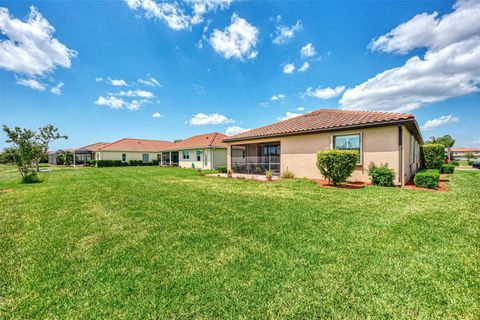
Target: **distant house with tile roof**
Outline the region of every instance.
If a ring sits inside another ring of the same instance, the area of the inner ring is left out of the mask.
[[[160,160],[160,151],[172,145],[172,142],[168,141],[125,138],[99,147],[95,153],[95,160],[120,160],[126,162],[133,160],[141,160],[144,162],[150,162],[154,160]]]
[[[173,165],[187,168],[210,169],[214,169],[220,166],[226,166],[227,158],[227,144],[223,142],[223,139],[227,138],[227,136],[218,132],[213,132],[194,136],[174,143],[163,149],[161,152],[161,165]]]
[[[456,149],[451,149],[451,156],[453,157],[452,159],[465,161],[468,158],[465,158],[465,154],[469,153],[473,154],[476,158],[476,159],[480,159],[480,149],[478,148],[454,148]]]
[[[241,133],[224,139],[227,144],[227,160],[228,168],[234,172],[255,174],[254,173],[264,174],[265,170],[269,170],[278,175],[288,170],[297,176],[318,179],[323,179],[316,165],[316,153],[320,150],[332,149],[355,150],[359,152],[359,162],[351,177],[351,181],[370,181],[367,172],[369,164],[372,162],[378,165],[385,163],[396,172],[396,184],[402,185],[409,181],[420,167],[420,147],[423,141],[417,122],[412,114],[379,112],[357,111],[330,109],[320,109],[306,114]]]

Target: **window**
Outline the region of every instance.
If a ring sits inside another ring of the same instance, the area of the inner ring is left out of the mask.
[[[157,154],[157,160],[161,160],[161,154]]]
[[[201,161],[202,150],[201,152],[201,150],[197,150],[196,153],[196,161]]]
[[[150,162],[149,161],[149,154],[143,154],[142,159],[144,163]]]
[[[183,150],[182,152],[182,156],[183,160],[189,160],[189,151],[187,150]]]
[[[122,155],[122,161],[125,162],[126,162],[126,155],[124,152]]]
[[[361,164],[361,135],[359,134],[352,134],[348,135],[334,135],[333,138],[333,148],[339,150],[355,150],[358,152],[359,158],[358,164]]]

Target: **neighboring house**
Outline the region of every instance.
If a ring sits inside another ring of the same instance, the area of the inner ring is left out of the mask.
[[[227,145],[221,141],[228,136],[215,132],[213,133],[203,134],[195,136],[173,143],[167,148],[163,149],[161,153],[161,165],[169,165],[187,168],[209,169],[213,169],[219,166],[226,166],[227,162]]]
[[[300,116],[255,129],[229,137],[224,140],[228,145],[227,154],[228,162],[228,168],[234,172],[256,173],[263,174],[267,169],[278,175],[288,170],[297,176],[318,179],[323,178],[316,165],[316,153],[320,150],[332,149],[357,150],[359,154],[359,162],[350,179],[352,181],[370,181],[367,172],[369,164],[372,162],[378,165],[387,163],[389,168],[394,169],[396,173],[396,184],[402,185],[409,181],[420,167],[420,147],[423,141],[418,125],[413,115],[401,113],[374,112],[321,109]]]
[[[477,158],[475,159],[480,159],[480,149],[472,148],[458,148],[454,149],[451,149],[451,156],[453,157],[452,159],[458,160],[465,161],[468,159],[464,157],[466,153],[471,153]]]
[[[168,141],[137,139],[125,138],[100,147],[95,153],[95,160],[120,160],[126,162],[133,160],[141,160],[144,162],[150,162],[154,160],[160,160],[160,150],[167,148],[173,143]]]
[[[96,157],[96,152],[101,148],[106,146],[110,144],[111,143],[105,142],[98,142],[93,144],[85,146],[76,149],[72,149],[66,150],[75,154],[75,162],[79,164],[79,163],[83,163],[90,160],[94,160]]]

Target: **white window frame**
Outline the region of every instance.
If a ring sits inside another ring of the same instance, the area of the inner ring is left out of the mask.
[[[359,135],[360,140],[359,145],[360,148],[359,153],[359,163],[358,161],[356,165],[358,166],[362,166],[363,164],[363,132],[353,132],[349,133],[345,133],[333,134],[331,136],[330,146],[330,149],[335,149],[335,137],[344,136]]]
[[[127,160],[126,161],[127,158],[126,153],[122,153],[122,162],[126,162]]]
[[[195,159],[197,162],[201,162],[202,160],[202,154],[203,154],[202,150],[196,150],[195,155]]]
[[[189,160],[190,158],[189,150],[182,150],[182,159],[185,160]]]

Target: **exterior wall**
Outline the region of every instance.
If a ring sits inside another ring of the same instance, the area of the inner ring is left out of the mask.
[[[226,153],[227,153],[226,149],[220,148],[214,148],[216,149],[208,148],[202,148],[198,149],[194,149],[184,150],[189,153],[189,159],[184,161],[183,156],[183,152],[181,149],[179,152],[179,166],[185,168],[192,168],[193,163],[194,168],[201,169],[213,169],[219,166],[226,166]],[[196,154],[198,150],[202,151],[201,161],[197,161]],[[207,154],[207,162],[204,161],[205,154]],[[213,162],[211,161],[213,156]]]
[[[405,126],[402,127],[403,137],[403,169],[404,183],[406,183],[414,176],[416,172],[420,167],[420,146],[414,137],[408,130]]]
[[[361,129],[288,136],[264,139],[257,139],[246,141],[234,142],[230,142],[227,152],[228,167],[231,171],[231,145],[241,145],[251,143],[258,143],[280,141],[281,146],[281,172],[288,170],[292,172],[298,177],[304,177],[316,179],[322,179],[316,164],[316,155],[317,151],[331,148],[332,139],[334,135],[338,135],[356,133],[360,133],[362,146],[361,159],[361,164],[357,166],[350,179],[352,181],[370,181],[367,173],[368,165],[372,162],[378,165],[388,163],[388,167],[395,170],[397,176],[395,182],[398,183],[399,179],[399,163],[398,126],[387,126],[381,127]],[[408,131],[404,126],[403,131],[408,133]]]
[[[143,154],[149,154],[149,162],[150,162],[157,159],[157,155],[161,153],[143,152],[137,152],[127,151],[123,152],[119,151],[99,151],[97,152],[96,153],[96,160],[122,160],[122,154],[126,154],[126,160],[127,162],[131,160],[143,160]]]

